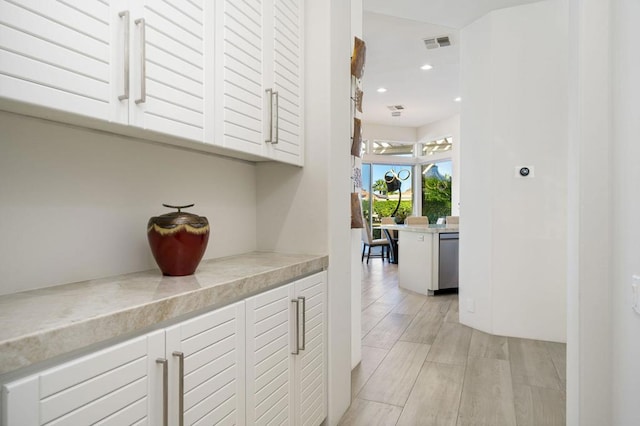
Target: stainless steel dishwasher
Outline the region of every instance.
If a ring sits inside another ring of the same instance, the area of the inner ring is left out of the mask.
[[[438,273],[438,289],[440,290],[444,289],[457,288],[459,280],[458,270],[459,254],[459,232],[453,233],[439,233],[439,250]]]

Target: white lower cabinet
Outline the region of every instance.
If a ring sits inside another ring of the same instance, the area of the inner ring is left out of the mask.
[[[327,410],[326,305],[327,272],[321,272],[219,309],[214,310],[164,329],[154,331],[3,385],[1,422],[3,426],[70,425],[225,425],[284,424],[317,426],[325,419]]]
[[[326,418],[327,402],[326,313],[326,273],[322,272],[250,298],[246,300],[247,322],[247,424],[265,425],[269,424],[318,425]]]
[[[163,366],[156,361],[165,357],[164,332],[158,331],[125,342],[52,368],[18,381],[7,384],[3,387],[3,422],[4,426],[65,425],[160,425],[162,421],[162,390]]]
[[[247,392],[246,397],[247,405],[246,416],[247,424],[252,425],[283,424],[293,424],[293,384],[292,329],[291,300],[293,296],[293,285],[286,285],[246,299],[247,326],[246,341],[247,357]]]
[[[245,329],[244,302],[239,302],[181,323],[166,330],[166,357],[169,363],[169,383],[168,406],[170,425],[244,425],[245,367]]]
[[[301,302],[301,315],[304,325],[300,333],[301,338],[299,354],[295,356],[295,393],[295,425],[317,426],[325,419],[327,410],[327,334],[326,330],[327,324],[327,286],[326,273],[322,272],[300,280],[295,283],[295,295]]]
[[[239,302],[180,323],[172,327],[145,335],[88,355],[3,386],[3,426],[65,425],[143,425],[156,426],[179,425],[244,424],[245,381],[244,374],[244,302]]]

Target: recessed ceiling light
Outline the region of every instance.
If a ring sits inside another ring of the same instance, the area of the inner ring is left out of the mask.
[[[461,97],[457,97],[453,100],[456,102],[461,102]]]
[[[381,87],[377,89],[378,94],[379,93],[383,93],[387,91],[387,89],[383,87]]]
[[[419,68],[422,70],[430,70],[434,67],[433,66],[429,64],[426,64],[422,66]]]

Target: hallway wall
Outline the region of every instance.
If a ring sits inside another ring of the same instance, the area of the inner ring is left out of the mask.
[[[562,342],[566,341],[566,245],[568,98],[568,7],[564,0],[549,0],[495,11],[461,30],[461,87],[462,105],[460,138],[465,142],[461,151],[461,178],[460,271],[460,319],[462,323],[493,334]],[[527,166],[534,168],[534,176],[523,178],[516,176],[516,167]]]
[[[612,413],[614,425],[640,425],[640,411],[638,404],[640,397],[640,315],[630,308],[630,287],[632,275],[640,276],[640,204],[640,169],[637,162],[640,157],[640,119],[638,101],[640,97],[640,60],[636,41],[640,39],[640,3],[636,0],[621,0],[613,3],[612,22],[617,23],[612,28],[612,118],[613,132],[611,140],[613,145],[612,164],[613,211],[612,216],[612,263],[613,275],[611,284],[612,314]]]

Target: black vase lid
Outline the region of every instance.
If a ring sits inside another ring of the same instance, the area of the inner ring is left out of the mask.
[[[149,220],[148,227],[150,227],[154,224],[161,228],[170,229],[180,225],[189,225],[196,228],[208,226],[208,221],[206,217],[186,212],[180,211],[183,209],[192,207],[196,204],[177,206],[163,204],[164,207],[177,209],[177,211],[164,214],[159,216],[151,217]]]

